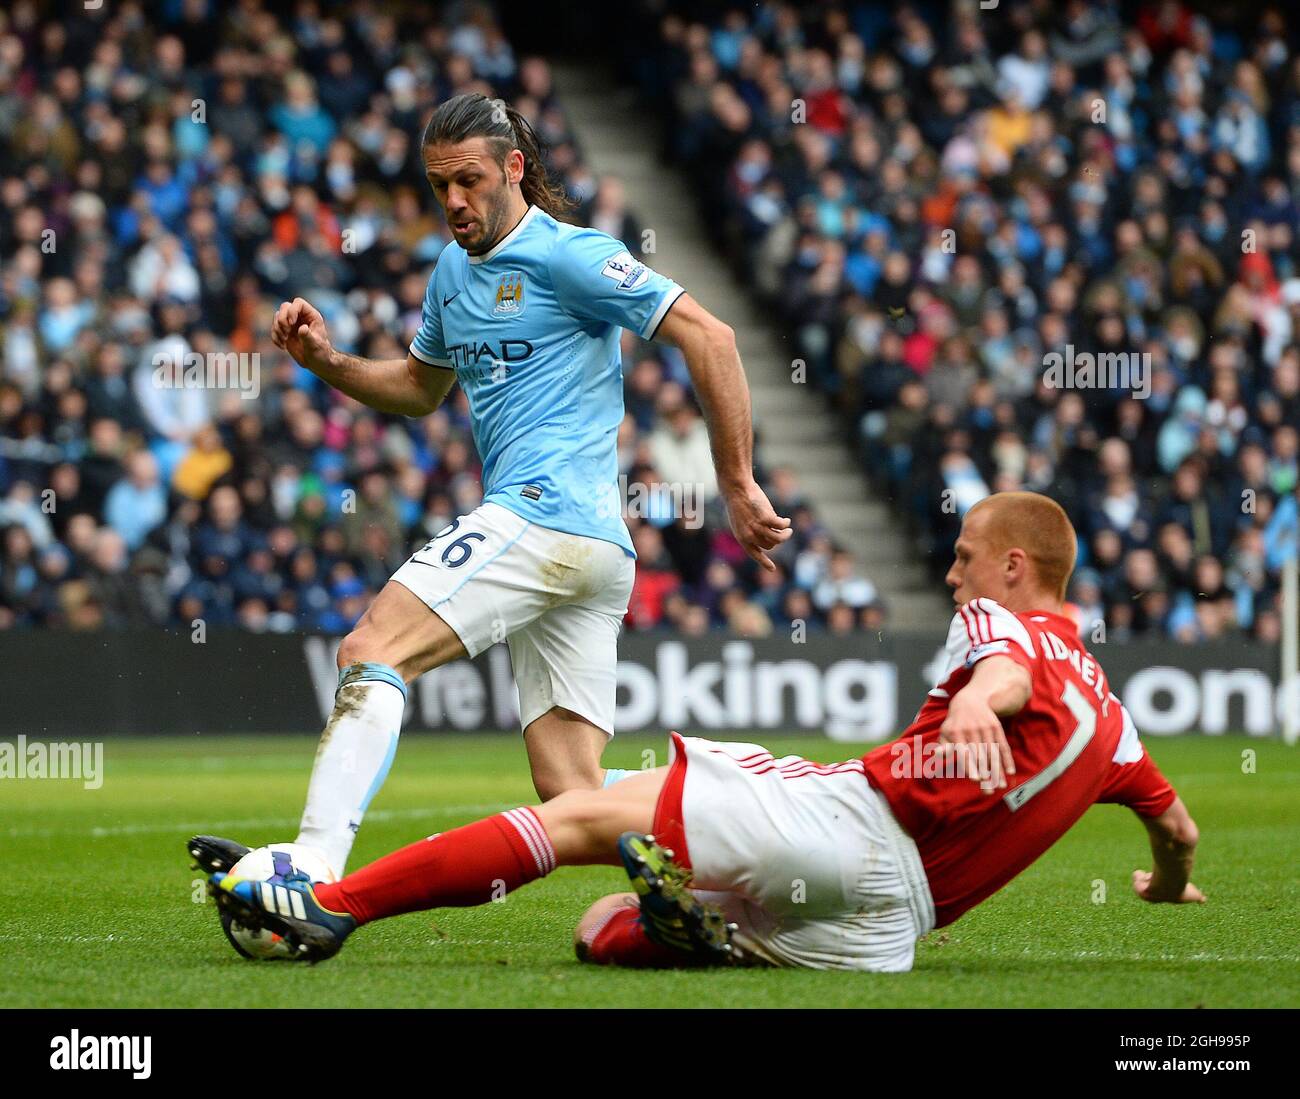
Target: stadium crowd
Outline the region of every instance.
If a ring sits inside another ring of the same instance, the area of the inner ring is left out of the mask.
[[[763,0],[752,6],[646,2],[639,3],[624,66],[665,117],[666,153],[690,170],[708,223],[744,278],[785,321],[794,357],[804,360],[873,478],[906,518],[922,555],[943,570],[964,511],[990,490],[1045,490],[1066,505],[1080,532],[1080,563],[1071,594],[1092,637],[1169,636],[1185,642],[1222,637],[1278,638],[1280,567],[1297,535],[1300,405],[1300,73],[1296,11],[1285,5],[1189,5],[1172,0],[1133,4],[1094,0],[801,5]],[[1108,354],[1132,371],[1105,379],[1053,376],[1053,355]]]
[[[456,18],[439,24],[418,4],[408,24],[380,4],[298,3],[288,15],[279,4],[171,0],[155,7],[128,0],[68,15],[20,0],[0,13],[0,627],[234,624],[253,630],[347,630],[410,551],[481,500],[480,470],[460,389],[439,412],[418,421],[377,414],[333,391],[270,344],[270,320],[280,300],[304,295],[323,312],[337,348],[375,358],[402,358],[417,325],[428,275],[449,238],[418,161],[420,126],[438,100],[469,90],[510,97],[549,145],[550,168],[574,200],[574,220],[601,228],[636,248],[641,233],[616,178],[597,176],[572,132],[544,61],[517,55],[487,5],[456,4]],[[624,335],[627,414],[619,439],[620,467],[632,487],[646,487],[629,519],[640,561],[627,621],[635,629],[668,624],[690,635],[722,627],[758,637],[793,619],[843,632],[882,621],[876,592],[824,533],[787,472],[764,475],[776,504],[795,518],[799,536],[782,548],[779,574],[759,573],[731,536],[717,501],[706,432],[680,354]],[[230,351],[242,366],[214,384],[208,368]]]

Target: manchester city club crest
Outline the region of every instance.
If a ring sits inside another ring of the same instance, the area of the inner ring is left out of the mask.
[[[525,308],[524,286],[524,277],[521,272],[511,271],[502,276],[495,291],[494,314],[501,316],[519,316]]]

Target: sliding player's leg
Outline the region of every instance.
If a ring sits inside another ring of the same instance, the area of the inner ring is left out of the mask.
[[[611,894],[593,903],[575,928],[575,952],[580,962],[634,968],[675,968],[758,963],[759,959],[746,956],[731,944],[736,925],[728,922],[727,898],[724,894],[699,890],[681,890],[661,907],[672,925],[666,932],[660,932],[643,906],[643,898],[636,893]]]
[[[622,893],[605,896],[592,904],[575,929],[574,943],[576,956],[583,962],[637,968],[667,968],[699,964],[702,958],[654,941],[648,935],[642,922],[639,898],[635,893]]]
[[[214,894],[225,912],[245,926],[266,927],[286,937],[305,961],[330,957],[356,928],[378,919],[429,908],[473,906],[493,901],[563,865],[619,864],[619,837],[626,832],[650,832],[668,768],[641,772],[605,790],[569,790],[541,806],[519,808],[413,843],[331,884],[288,879],[283,885],[249,881],[228,881],[224,874],[213,875]]]
[[[495,900],[563,865],[619,864],[618,839],[626,831],[648,832],[652,827],[656,805],[667,768],[642,772],[608,789],[567,791],[539,806],[518,808],[421,840],[384,857],[330,885],[317,886],[317,892],[326,907],[354,916],[358,925],[407,912],[432,908],[471,906]]]

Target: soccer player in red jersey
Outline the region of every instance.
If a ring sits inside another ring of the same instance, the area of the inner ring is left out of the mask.
[[[330,885],[295,879],[263,884],[213,875],[213,895],[237,920],[284,934],[304,959],[328,958],[357,927],[376,919],[419,909],[484,904],[563,865],[624,863],[636,891],[596,901],[578,925],[576,944],[580,958],[628,966],[726,962],[879,971],[908,970],[918,937],[952,922],[1028,867],[1098,801],[1127,805],[1149,831],[1154,869],[1132,873],[1135,894],[1147,902],[1189,903],[1206,899],[1189,880],[1198,832],[1187,810],[1146,752],[1097,660],[1083,646],[1062,602],[1075,559],[1076,534],[1062,508],[1044,495],[1014,491],[991,496],[967,512],[948,579],[957,607],[947,639],[948,669],[900,738],[846,763],[820,764],[792,756],[776,759],[757,745],[713,742],[671,734],[671,762],[602,790],[572,790],[533,808],[520,808],[414,843]]]

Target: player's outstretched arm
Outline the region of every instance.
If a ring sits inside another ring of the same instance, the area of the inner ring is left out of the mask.
[[[1153,903],[1204,903],[1206,897],[1190,880],[1199,833],[1197,827],[1180,798],[1176,798],[1170,808],[1156,818],[1141,818],[1148,832],[1153,856],[1154,871],[1134,870],[1132,880],[1134,890],[1141,899]]]
[[[425,416],[439,406],[455,380],[454,371],[424,364],[408,353],[405,359],[369,360],[341,353],[332,347],[322,314],[303,298],[296,298],[281,305],[273,320],[271,334],[273,343],[286,351],[300,364],[343,393],[379,411],[410,416]]]
[[[681,294],[661,322],[655,336],[678,347],[683,353],[707,424],[716,474],[733,532],[750,557],[771,571],[776,567],[766,553],[792,536],[790,518],[778,516],[753,475],[753,437],[750,395],[733,330],[686,294]]]

